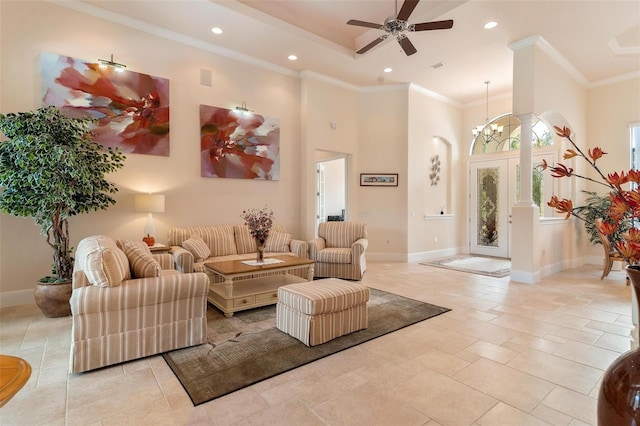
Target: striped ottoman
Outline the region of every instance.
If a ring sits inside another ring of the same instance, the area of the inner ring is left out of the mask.
[[[296,338],[308,346],[315,346],[349,333],[363,329],[368,328],[368,317],[367,302],[369,298],[369,288],[364,285],[334,278],[328,278],[309,282],[286,285],[278,288],[278,300],[276,308],[276,325],[278,329]]]

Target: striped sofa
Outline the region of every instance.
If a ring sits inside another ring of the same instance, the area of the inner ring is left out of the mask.
[[[361,280],[366,268],[366,260],[365,255],[368,244],[366,224],[351,222],[321,222],[318,227],[318,237],[309,242],[309,258],[315,261],[315,277],[329,277],[356,280]]]
[[[207,330],[206,313],[206,299],[209,281],[205,273],[182,274],[172,268],[174,260],[170,254],[152,254],[143,242],[116,241],[106,236],[96,235],[81,240],[76,249],[72,285],[73,289],[70,301],[72,316],[72,340],[70,360],[70,372],[77,373],[181,348],[205,343]]]
[[[176,269],[182,272],[207,272],[204,263],[208,262],[255,259],[257,251],[255,241],[251,236],[248,227],[242,223],[233,225],[219,225],[188,227],[174,227],[169,229],[168,244],[175,261]],[[266,243],[265,257],[273,257],[279,255],[289,255],[308,258],[308,243],[304,241],[293,239],[291,234],[286,233],[281,225],[273,225]],[[222,278],[210,272],[211,283],[220,282]],[[291,272],[306,278],[306,269]]]

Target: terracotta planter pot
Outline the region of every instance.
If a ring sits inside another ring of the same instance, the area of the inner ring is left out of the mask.
[[[62,317],[71,315],[71,310],[69,302],[72,291],[72,286],[71,282],[64,283],[52,284],[37,282],[34,294],[36,303],[46,317],[53,318]]]
[[[603,378],[599,394],[597,412],[599,426],[635,425],[640,423],[640,347],[623,354],[614,361],[605,372]],[[633,267],[627,267],[626,271],[637,295],[640,295],[640,270]]]

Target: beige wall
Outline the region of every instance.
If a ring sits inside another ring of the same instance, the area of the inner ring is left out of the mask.
[[[398,173],[398,187],[358,187],[357,191],[359,204],[356,214],[358,220],[368,224],[369,250],[383,258],[402,261],[406,259],[407,247],[407,191],[409,180],[407,167],[408,115],[408,91],[406,85],[387,90],[365,91],[360,93],[359,102],[359,136],[358,155],[359,167],[356,173],[386,173]]]
[[[588,92],[587,101],[588,110],[587,119],[587,143],[588,148],[601,147],[607,154],[598,160],[598,165],[605,174],[627,170],[631,163],[629,139],[629,124],[640,122],[640,77],[593,88]],[[589,258],[592,263],[602,262],[602,249],[600,245],[588,247]],[[597,184],[589,184],[586,189],[603,193],[607,189]],[[595,172],[589,170],[591,178],[597,178]]]
[[[69,221],[73,246],[84,236],[99,233],[119,238],[141,239],[145,216],[133,210],[133,193],[150,191],[166,194],[166,212],[154,215],[159,241],[165,242],[169,226],[177,225],[224,223],[239,223],[242,209],[267,205],[274,210],[276,220],[296,236],[301,235],[301,182],[301,142],[300,79],[242,63],[72,11],[49,3],[2,1],[1,6],[1,110],[5,112],[30,110],[40,106],[39,55],[43,50],[88,60],[106,57],[113,51],[117,61],[125,63],[129,69],[170,79],[171,88],[171,155],[167,157],[128,154],[124,169],[109,177],[119,188],[116,198],[117,204],[106,211],[76,216]],[[281,179],[277,181],[201,178],[199,164],[199,104],[231,108],[244,102],[253,110],[260,114],[281,119]],[[35,281],[50,271],[51,252],[32,221],[1,215],[0,220],[1,239],[0,288],[4,296],[32,288]],[[200,69],[212,70],[212,87],[200,85]]]
[[[453,252],[463,245],[465,239],[464,226],[466,215],[464,199],[458,196],[465,187],[465,161],[468,156],[461,132],[462,113],[460,108],[433,98],[414,88],[409,93],[407,192],[408,253],[411,258],[432,257],[447,251]],[[431,157],[439,156],[441,163],[440,182],[433,187],[429,178],[431,171]],[[447,216],[440,216],[440,212],[443,208]]]
[[[355,220],[354,213],[357,208],[357,195],[355,191],[357,179],[356,175],[358,142],[358,93],[356,89],[338,85],[322,79],[312,73],[303,73],[301,85],[302,95],[301,105],[302,113],[302,164],[301,173],[302,191],[300,195],[302,202],[302,236],[307,240],[315,237],[315,164],[318,150],[344,154],[347,162],[346,189],[348,220]]]

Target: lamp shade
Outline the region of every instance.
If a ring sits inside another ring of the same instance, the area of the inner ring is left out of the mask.
[[[135,210],[140,212],[161,213],[165,211],[165,196],[158,194],[136,194],[134,200]]]

